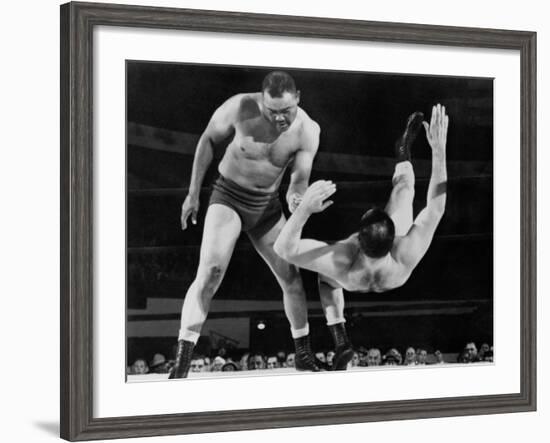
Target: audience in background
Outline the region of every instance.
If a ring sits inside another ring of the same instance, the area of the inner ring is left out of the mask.
[[[149,372],[149,368],[145,360],[140,358],[136,360],[135,361],[132,366],[132,374],[140,375],[141,374],[146,374]]]
[[[445,363],[443,354],[440,350],[436,350],[434,353],[434,355],[436,359],[436,364],[441,364]]]
[[[417,361],[416,360],[416,352],[414,348],[412,347],[408,347],[405,352],[405,358],[403,364],[404,365],[416,365]]]
[[[354,352],[351,360],[349,364],[348,363],[348,367],[354,368],[359,366],[360,358],[358,352]]]
[[[222,367],[225,365],[226,361],[225,359],[218,355],[214,359],[211,366],[210,371],[213,372],[221,371]]]
[[[317,359],[318,360],[323,363],[326,363],[326,356],[324,352],[318,352],[314,354]]]
[[[268,356],[267,359],[267,364],[266,362],[267,369],[275,369],[280,367],[277,357],[278,356]]]
[[[250,355],[250,353],[249,352],[245,352],[241,357],[240,361],[240,369],[243,370],[249,370],[248,363]]]
[[[329,369],[332,368],[333,364],[333,360],[335,355],[335,351],[331,350],[327,352],[326,357],[326,362]]]
[[[284,367],[290,368],[294,368],[295,366],[295,353],[290,353],[288,354],[287,355],[286,362],[286,366]]]
[[[238,365],[235,362],[229,361],[223,365],[221,369],[222,372],[238,371],[239,369]]]
[[[205,361],[204,357],[198,356],[195,357],[195,358],[191,360],[190,368],[190,372],[204,372],[206,368]]]
[[[286,354],[282,349],[267,357],[262,353],[245,350],[242,354],[235,354],[235,350],[231,353],[224,348],[220,348],[214,353],[210,353],[213,357],[211,365],[209,355],[195,355],[191,361],[190,372],[210,372],[291,368],[295,368],[295,353]],[[430,364],[441,364],[446,363],[444,354],[440,349],[436,349],[433,355],[429,355],[426,349],[410,347],[406,348],[404,360],[401,354],[396,348],[391,348],[384,355],[379,348],[370,348],[358,347],[347,368],[351,369],[362,366],[373,367],[383,365],[389,366],[396,365],[420,366]],[[175,360],[167,360],[162,353],[155,353],[149,363],[143,358],[137,358],[126,370],[128,375],[159,374],[164,374],[169,372]],[[456,361],[463,364],[482,362],[493,362],[493,347],[486,343],[481,344],[479,351],[474,341],[469,341],[458,355],[451,353],[447,355],[448,361]],[[330,370],[335,354],[332,349],[325,353],[321,351],[315,353],[315,357]]]
[[[469,361],[470,362],[474,362],[479,361],[478,353],[476,345],[473,341],[467,343],[464,349],[467,353]]]
[[[279,365],[279,367],[285,367],[286,359],[286,352],[282,350],[279,350],[277,353],[277,358]]]
[[[398,350],[394,348],[391,348],[384,356],[383,361],[383,365],[401,365],[402,361],[402,357]]]
[[[419,347],[416,352],[416,364],[419,365],[426,365],[427,359],[427,351],[424,349],[420,349]]]
[[[368,367],[378,366],[381,365],[382,361],[382,357],[380,349],[376,348],[371,348],[367,353],[367,357],[366,362]]]
[[[249,370],[259,370],[266,369],[266,363],[264,355],[260,353],[252,353],[249,359],[248,366]]]

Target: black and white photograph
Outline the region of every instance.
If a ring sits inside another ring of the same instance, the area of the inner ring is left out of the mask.
[[[493,224],[493,78],[306,69],[126,60],[126,382],[223,377],[242,377],[335,371],[420,370],[427,365],[489,365],[494,363]]]

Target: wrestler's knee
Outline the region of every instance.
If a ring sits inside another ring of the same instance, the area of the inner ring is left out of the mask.
[[[396,188],[399,190],[403,189],[404,190],[410,190],[414,191],[415,179],[414,174],[410,173],[401,173],[393,176],[392,182],[394,189]]]
[[[414,184],[415,184],[414,175],[403,174],[399,175],[393,177],[393,190],[392,192],[393,198],[405,199],[410,200],[414,199],[414,195],[415,191]]]
[[[279,275],[279,281],[285,293],[299,293],[304,291],[301,276],[298,268],[292,265],[288,265]]]
[[[218,263],[210,263],[200,267],[198,272],[196,280],[200,292],[213,295],[221,283],[222,280],[225,273],[225,267]]]

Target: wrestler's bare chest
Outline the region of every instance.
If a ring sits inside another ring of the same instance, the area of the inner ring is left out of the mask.
[[[234,137],[228,148],[236,160],[244,160],[262,162],[268,162],[275,167],[284,169],[300,148],[299,132],[297,128],[292,128],[285,132],[281,133],[273,133],[266,129],[262,123],[252,120],[236,125]]]

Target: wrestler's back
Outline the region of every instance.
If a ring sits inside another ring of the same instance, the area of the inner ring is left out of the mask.
[[[395,260],[394,255],[391,253],[382,258],[375,260],[369,259],[360,252],[357,236],[356,234],[349,238],[348,243],[356,245],[357,256],[345,277],[344,289],[354,292],[384,292],[402,286],[406,281],[410,275],[410,270],[406,269],[402,264]]]

